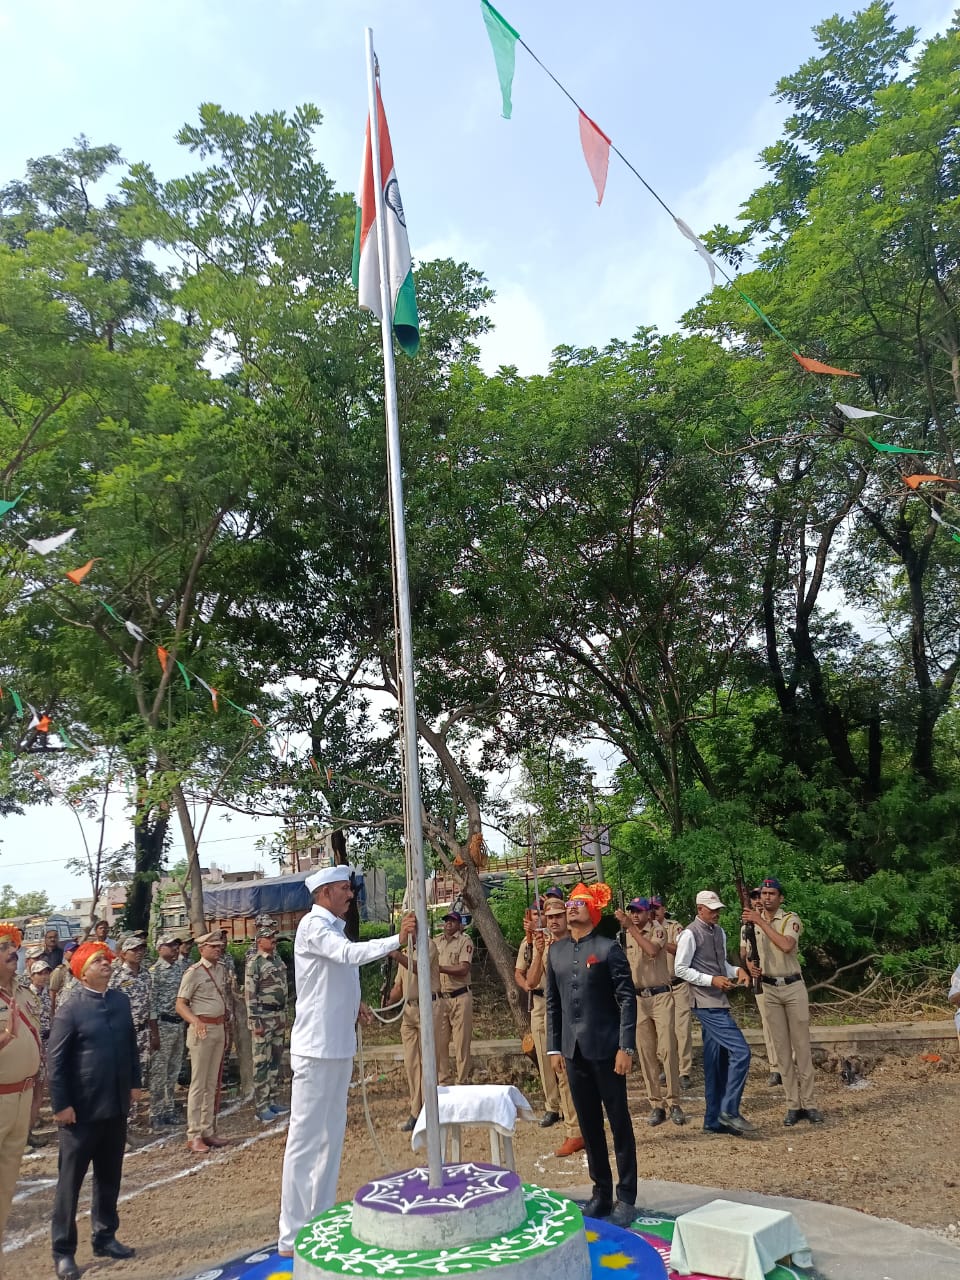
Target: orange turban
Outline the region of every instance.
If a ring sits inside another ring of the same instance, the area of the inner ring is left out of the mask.
[[[579,899],[584,900],[587,904],[592,925],[597,925],[600,920],[603,907],[607,906],[612,898],[612,890],[608,885],[602,882],[598,883],[589,887],[582,883],[575,886],[569,895],[568,901]]]
[[[22,942],[22,935],[20,930],[13,922],[7,921],[0,921],[0,940],[9,939],[15,949],[19,949]]]
[[[94,959],[101,955],[111,961],[115,958],[114,954],[106,944],[95,940],[91,940],[83,943],[74,950],[69,961],[69,965],[73,975],[80,980],[89,963]]]

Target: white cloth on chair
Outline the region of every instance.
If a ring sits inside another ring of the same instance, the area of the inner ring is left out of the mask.
[[[456,1085],[438,1087],[439,1122],[441,1127],[466,1124],[495,1126],[499,1132],[512,1136],[518,1118],[531,1121],[536,1120],[533,1110],[527,1099],[516,1087],[507,1085]],[[426,1144],[426,1121],[425,1108],[421,1108],[412,1137],[412,1145],[415,1150]]]
[[[789,1212],[722,1200],[716,1200],[678,1217],[675,1223],[669,1266],[681,1276],[701,1271],[713,1276],[742,1280],[764,1280],[765,1274],[774,1268],[779,1260],[791,1255],[797,1266],[808,1267],[812,1265],[808,1244],[796,1221]]]

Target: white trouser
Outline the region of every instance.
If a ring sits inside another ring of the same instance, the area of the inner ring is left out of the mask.
[[[347,1095],[353,1068],[353,1059],[320,1059],[291,1054],[293,1076],[290,1119],[283,1164],[278,1249],[291,1252],[297,1234],[306,1223],[335,1203],[347,1115]]]

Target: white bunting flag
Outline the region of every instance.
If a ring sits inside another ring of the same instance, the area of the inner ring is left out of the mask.
[[[711,255],[703,243],[682,219],[676,216],[674,220],[677,227],[684,236],[692,242],[698,254],[702,257],[706,264],[711,277],[711,286],[715,286],[716,278],[716,267]]]
[[[46,539],[27,539],[25,544],[42,556],[46,556],[63,545],[70,540],[76,531],[74,527],[63,533]]]

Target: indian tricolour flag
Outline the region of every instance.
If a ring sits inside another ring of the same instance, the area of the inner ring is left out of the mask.
[[[412,263],[403,209],[394,164],[391,142],[378,84],[376,90],[380,159],[389,274],[390,295],[393,308],[393,329],[399,344],[408,355],[415,356],[419,343],[418,320]],[[358,291],[359,305],[381,319],[381,266],[379,261],[370,122],[368,118],[357,210],[353,263],[353,282]]]

